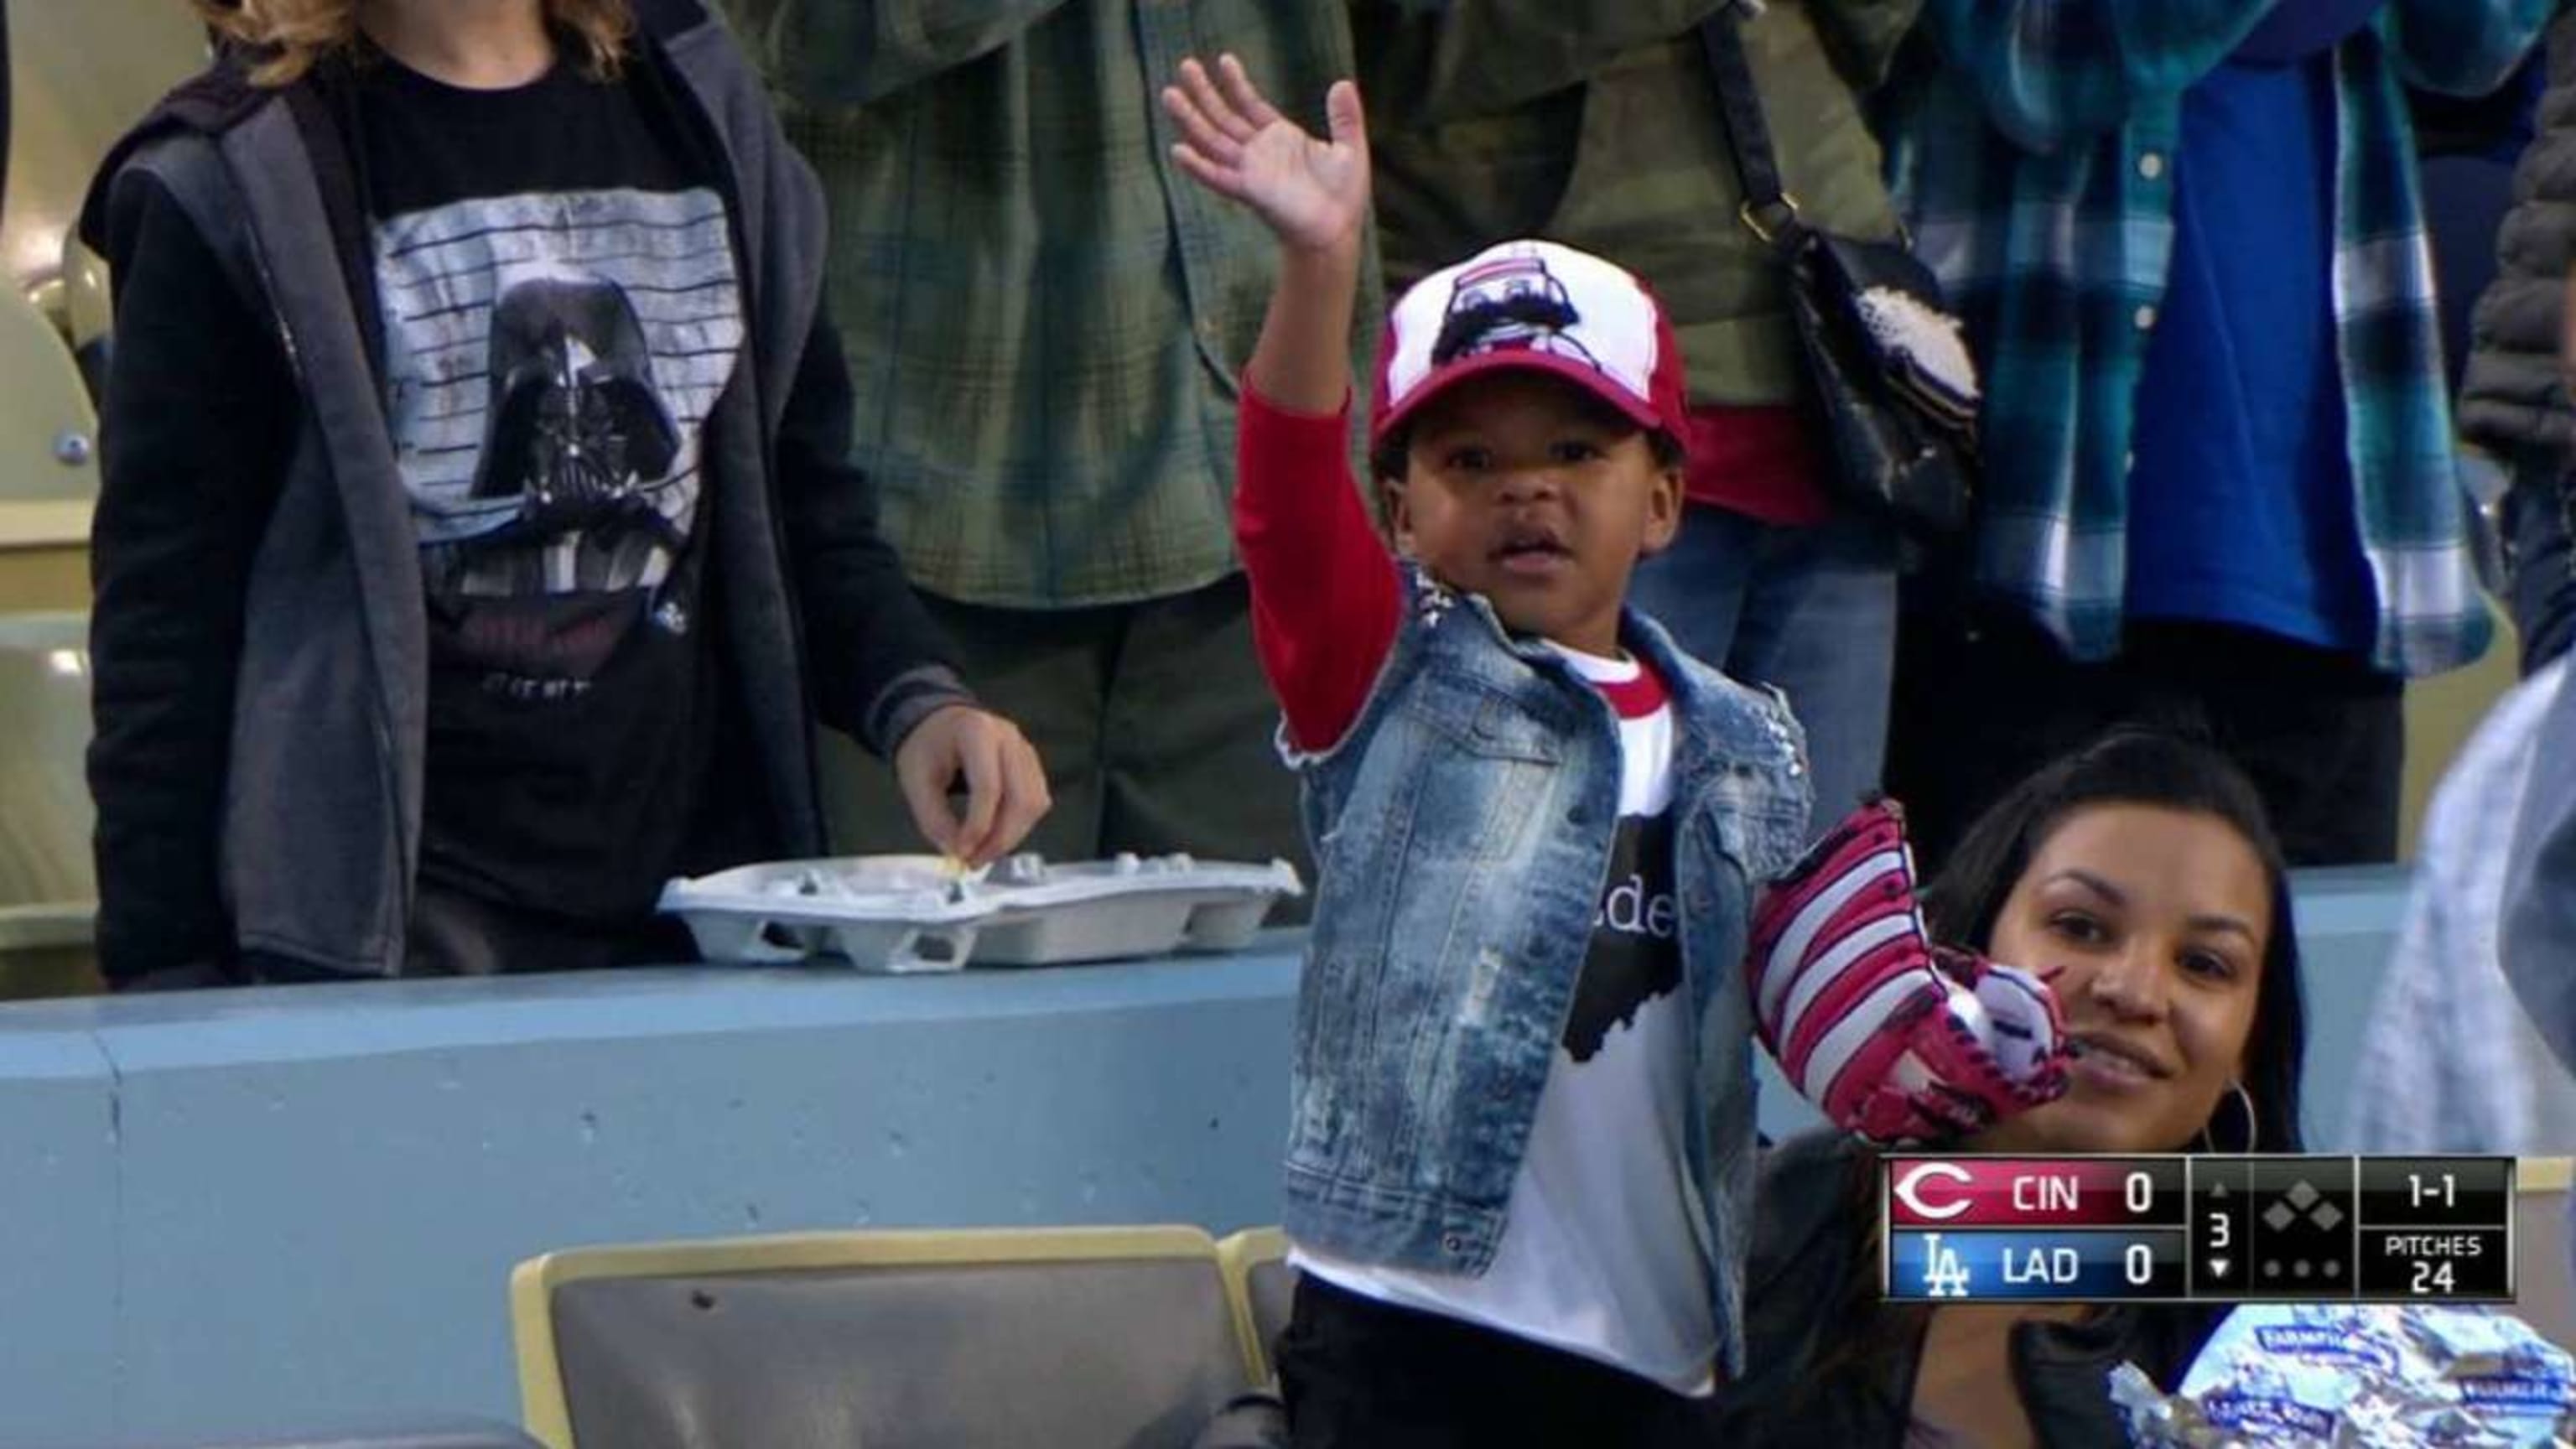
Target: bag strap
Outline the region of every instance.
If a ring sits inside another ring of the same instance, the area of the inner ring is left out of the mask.
[[[1746,226],[1775,247],[1794,240],[1801,207],[1783,184],[1770,127],[1740,31],[1740,11],[1729,5],[1700,23],[1698,30],[1715,88],[1721,132],[1741,178],[1745,199],[1739,215]]]

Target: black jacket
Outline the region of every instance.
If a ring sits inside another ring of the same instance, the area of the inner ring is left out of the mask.
[[[1855,1261],[1861,1244],[1854,1188],[1866,1183],[1869,1211],[1877,1211],[1872,1162],[1851,1139],[1823,1132],[1784,1143],[1765,1158],[1756,1194],[1756,1233],[1746,1281],[1746,1377],[1722,1388],[1714,1443],[1801,1449],[1902,1449],[1922,1342],[1922,1317],[1881,1317],[1875,1334],[1886,1350],[1855,1371],[1826,1378],[1818,1374],[1865,1326],[1850,1315],[1866,1298],[1877,1315],[1894,1312],[1874,1305],[1876,1261]],[[2124,1449],[2129,1441],[2107,1392],[2108,1376],[2121,1362],[2135,1362],[2170,1391],[2222,1316],[2210,1310],[2155,1306],[2110,1309],[2083,1323],[2031,1322],[2013,1330],[2011,1391],[2018,1393],[2042,1449]]]
[[[2460,406],[2461,430],[2473,441],[2510,460],[2527,449],[2558,454],[2576,439],[2576,413],[2561,377],[2561,327],[2571,263],[2576,263],[2576,12],[2557,18],[2548,34],[2548,86],[2541,103],[2538,133],[2517,166],[2513,206],[2497,238],[2499,272],[2477,303],[2472,322],[2472,349]]]
[[[420,849],[428,653],[422,569],[383,409],[380,331],[353,169],[335,120],[330,66],[280,90],[257,89],[229,58],[179,90],[116,149],[93,190],[83,234],[114,266],[119,292],[93,553],[99,953],[110,980],[238,974],[241,961],[283,958],[305,972],[399,974]],[[687,866],[825,850],[809,732],[817,718],[888,752],[932,708],[963,696],[941,641],[877,529],[874,488],[846,462],[852,402],[845,367],[820,307],[825,205],[810,171],[785,143],[758,79],[698,0],[642,0],[632,63],[668,92],[731,202],[748,325],[743,366],[705,424],[707,592],[727,701],[708,797],[740,807]]]

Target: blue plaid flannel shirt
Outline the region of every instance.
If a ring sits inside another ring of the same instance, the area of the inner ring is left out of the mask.
[[[2230,55],[2267,12],[2246,0],[1928,0],[1923,19],[1937,63],[1918,64],[1890,95],[1884,119],[1894,185],[1919,247],[1966,318],[1985,379],[1985,461],[1976,565],[1981,585],[2029,612],[2081,660],[2118,652],[2126,585],[2127,493],[2134,399],[2172,251],[2173,160],[2183,92]],[[2393,674],[2425,675],[2471,662],[2488,646],[2492,625],[2475,580],[2442,365],[2432,270],[2402,83],[2472,95],[2502,83],[2539,33],[2555,0],[2392,0],[2372,28],[2344,43],[2336,55],[2340,147],[2334,291],[2360,530],[2380,604],[2374,663]]]

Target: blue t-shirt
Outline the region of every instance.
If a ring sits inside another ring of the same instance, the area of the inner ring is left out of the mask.
[[[2234,61],[2275,66],[2298,62],[2330,50],[2372,22],[2388,0],[2277,0],[2262,21],[2248,34],[2231,57]]]
[[[2128,612],[2131,617],[2213,621],[2247,626],[2327,648],[2367,652],[2374,642],[2377,598],[2358,529],[2331,285],[2335,245],[2337,108],[2331,51],[2285,65],[2230,61],[2186,93],[2173,175],[2176,236],[2169,279],[2139,388],[2130,494]]]

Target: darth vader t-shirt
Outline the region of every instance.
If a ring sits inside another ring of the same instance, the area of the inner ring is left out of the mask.
[[[604,922],[639,916],[677,865],[708,750],[711,676],[701,629],[701,426],[739,367],[746,326],[727,209],[658,92],[642,81],[589,79],[569,51],[550,74],[516,90],[458,90],[381,57],[362,71],[344,114],[363,193],[384,347],[385,410],[420,547],[430,626],[431,678],[421,874],[428,880],[508,904]]]

